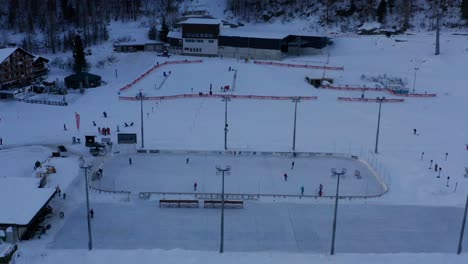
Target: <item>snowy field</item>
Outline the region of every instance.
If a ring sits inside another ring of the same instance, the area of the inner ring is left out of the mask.
[[[313,71],[304,69],[284,68],[267,66],[269,71],[259,70],[266,66],[256,65],[252,63],[246,64],[239,60],[225,59],[202,58],[202,63],[172,65],[164,66],[145,78],[131,89],[121,94],[124,95],[132,95],[141,90],[148,96],[161,95],[188,94],[192,93],[197,94],[201,92],[208,95],[211,84],[212,92],[218,94],[223,94],[220,88],[228,85],[232,90],[235,72],[237,72],[235,88],[234,93],[239,94],[272,95],[277,95],[296,96],[310,94],[313,87],[304,82],[305,75],[315,72]],[[271,83],[266,81],[273,76],[280,76],[287,75],[292,78],[278,78],[276,81]],[[197,76],[197,78],[185,78],[188,76]],[[163,63],[162,59],[157,58],[158,62]],[[164,71],[169,76],[164,78]],[[177,56],[175,58],[168,61],[177,60]],[[260,83],[259,80],[265,80]]]
[[[331,177],[330,168],[336,168],[339,172],[343,167],[349,171],[342,179],[340,196],[372,196],[381,194],[385,192],[385,188],[376,177],[381,177],[371,172],[365,164],[350,158],[326,157],[296,157],[288,156],[284,157],[264,156],[217,155],[200,153],[187,155],[178,154],[153,154],[115,155],[102,166],[104,177],[93,185],[105,190],[118,190],[136,192],[171,192],[190,193],[194,192],[193,184],[197,182],[197,192],[204,193],[221,193],[221,177],[216,175],[216,166],[231,165],[231,175],[225,177],[225,192],[241,194],[273,194],[300,195],[301,185],[305,188],[304,195],[318,195],[318,186],[322,183],[324,195],[331,196],[335,195],[336,185],[336,177]],[[355,170],[359,170],[362,178],[358,179],[354,176]],[[132,165],[129,165],[128,158],[132,157]],[[284,178],[284,172],[288,176],[286,182]],[[189,163],[185,164],[188,157]]]
[[[111,127],[111,139],[115,142],[117,125],[122,133],[140,133],[140,102],[118,101],[118,90],[163,59],[152,53],[116,53],[117,62],[102,69],[93,68],[93,72],[102,75],[107,85],[78,94],[67,95],[68,107],[29,104],[13,101],[0,101],[0,136],[4,140],[0,150],[0,167],[5,168],[0,176],[35,177],[31,167],[36,160],[44,161],[58,145],[65,145],[71,154],[67,158],[51,159],[50,163],[57,166],[57,173],[51,177],[50,186],[60,185],[68,200],[52,200],[52,206],[58,211],[65,211],[66,219],[51,218],[52,228],[46,237],[21,243],[22,257],[20,263],[99,263],[112,259],[117,263],[128,263],[137,258],[143,263],[152,263],[159,257],[173,263],[239,263],[466,263],[466,252],[459,258],[454,255],[468,184],[463,172],[468,165],[466,107],[468,92],[464,73],[468,66],[467,36],[442,35],[442,54],[433,57],[433,35],[418,35],[387,38],[380,36],[336,38],[328,54],[286,59],[290,63],[326,64],[346,67],[342,72],[326,72],[324,76],[334,76],[337,84],[372,85],[360,79],[362,74],[373,76],[387,74],[404,78],[412,88],[415,67],[419,68],[415,85],[416,92],[438,93],[436,98],[408,98],[401,104],[383,104],[378,155],[367,155],[374,148],[378,106],[374,103],[346,103],[335,100],[339,96],[360,97],[360,93],[316,89],[304,82],[305,75],[313,76],[324,72],[256,65],[231,59],[204,58],[201,64],[175,65],[156,71],[122,95],[133,96],[142,88],[145,95],[171,95],[187,93],[209,92],[209,85],[213,83],[213,92],[219,93],[218,86],[232,85],[234,73],[228,71],[229,65],[238,71],[235,94],[302,96],[319,96],[318,101],[303,101],[298,104],[296,150],[306,152],[335,152],[364,156],[392,175],[390,192],[377,199],[344,201],[340,204],[337,239],[337,256],[311,255],[300,252],[326,253],[329,248],[329,232],[332,209],[329,201],[271,203],[268,199],[246,204],[246,209],[227,212],[226,247],[238,251],[269,251],[265,253],[228,253],[224,256],[217,256],[218,210],[198,209],[192,210],[160,209],[153,203],[134,199],[128,203],[110,199],[103,203],[102,195],[92,192],[92,206],[97,210],[93,225],[97,249],[133,249],[128,251],[100,250],[86,253],[86,229],[83,217],[84,182],[79,165],[80,155],[93,162],[84,145],[71,145],[71,137],[98,136],[98,127]],[[334,191],[334,180],[329,175],[330,166],[342,168],[342,161],[307,161],[297,158],[294,170],[290,170],[291,160],[235,158],[227,160],[205,157],[190,157],[191,162],[186,166],[184,156],[132,155],[136,166],[128,167],[127,153],[106,159],[102,187],[118,189],[116,185],[148,191],[193,191],[193,182],[198,180],[200,191],[219,192],[220,177],[215,175],[215,165],[231,165],[234,173],[226,178],[226,191],[298,194],[303,184],[307,195],[315,192],[319,183],[324,183],[326,195]],[[193,150],[224,150],[224,104],[220,99],[196,98],[188,99],[144,102],[145,148],[152,149]],[[228,104],[228,149],[238,151],[291,151],[294,104],[289,101],[231,100]],[[343,182],[341,192],[377,193],[376,182],[363,171],[365,176],[360,183],[350,175]],[[110,55],[110,45],[92,49],[98,60]],[[368,253],[441,252],[445,254],[341,254],[347,252]],[[431,159],[443,168],[440,179],[429,165]],[[172,72],[160,89],[154,89],[161,84],[164,70]],[[67,75],[53,68],[50,80]],[[75,127],[75,112],[81,115],[80,130]],[[378,93],[366,93],[366,98],[391,95]],[[174,55],[170,60],[194,59]],[[154,249],[182,248],[186,250],[163,251]],[[290,177],[287,183],[281,178],[285,171]],[[135,122],[133,127],[124,127],[124,123]],[[209,252],[185,251],[189,249],[198,249]],[[125,245],[126,238],[135,246]],[[174,233],[176,225],[184,228]],[[108,118],[103,117],[102,111],[108,112]]]

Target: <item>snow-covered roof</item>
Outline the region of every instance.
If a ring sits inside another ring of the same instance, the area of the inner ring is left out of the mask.
[[[50,198],[51,198],[55,191],[53,188],[38,188],[38,179],[34,178],[6,177],[2,177],[0,180],[0,224],[6,224],[27,225]]]
[[[142,40],[138,41],[134,41],[126,42],[115,43],[114,46],[124,46],[141,45],[158,44],[163,44],[165,43],[160,41],[154,40]]]
[[[15,245],[9,243],[5,243],[0,240],[0,258],[3,258],[10,255],[15,249]]]
[[[6,59],[15,51],[16,51],[17,47],[13,48],[6,48],[0,49],[0,63],[1,63]]]
[[[219,19],[200,18],[199,18],[190,18],[184,21],[179,23],[180,24],[199,24],[212,25],[216,25],[221,24],[222,21]]]
[[[257,38],[268,39],[282,39],[286,37],[292,33],[284,32],[273,32],[275,31],[270,32],[264,31],[265,32],[251,31],[243,30],[228,28],[222,28],[220,35],[222,36],[241,37]]]
[[[358,28],[358,30],[373,30],[380,29],[382,25],[380,23],[376,22],[365,22],[363,25]]]
[[[182,32],[176,31],[170,31],[168,34],[168,38],[182,39]]]

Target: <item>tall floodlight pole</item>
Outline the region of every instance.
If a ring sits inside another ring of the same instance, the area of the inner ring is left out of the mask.
[[[337,215],[338,201],[339,197],[339,193],[340,177],[346,174],[346,170],[344,167],[341,172],[337,172],[336,169],[332,168],[331,170],[332,174],[332,176],[337,176],[337,184],[335,200],[334,216],[332,232],[332,239],[331,250],[330,254],[333,255],[334,255],[335,249],[335,237],[336,231]]]
[[[230,174],[231,167],[229,166],[224,167],[226,168],[222,168],[218,166],[216,168],[217,171],[217,175],[222,175],[222,187],[221,202],[221,222],[220,241],[220,251],[218,252],[223,253],[224,251],[224,178],[225,174],[228,175]]]
[[[414,68],[415,72],[414,75],[413,90],[413,94],[415,91],[415,87],[416,83],[417,71],[420,69],[417,67]]]
[[[382,101],[385,101],[385,97],[379,98],[381,97],[377,97],[377,101],[379,102],[379,105],[378,119],[377,128],[376,136],[375,151],[376,155],[378,152],[378,145],[379,135],[380,125],[381,111],[381,107]]]
[[[439,55],[440,53],[440,10],[439,1],[437,1],[435,2],[436,14],[436,40],[435,51],[435,55]]]
[[[82,158],[83,164],[82,162],[81,168],[84,169],[85,174],[85,178],[86,202],[87,214],[86,212],[87,217],[88,237],[88,246],[89,250],[92,250],[92,235],[91,231],[90,212],[89,205],[88,182],[88,178],[87,173],[88,169],[92,167],[92,165],[87,165],[85,164],[83,159]]]
[[[294,115],[294,119],[293,136],[293,143],[292,150],[295,151],[296,135],[296,127],[297,111],[297,103],[300,102],[301,97],[294,97],[296,98],[292,98],[292,102],[293,101],[295,105]]]
[[[143,95],[141,89],[138,95],[138,96],[140,100],[141,119],[141,148],[144,148],[144,127],[143,110]]]
[[[467,193],[467,198],[465,206],[464,215],[461,229],[459,241],[457,252],[457,254],[461,254],[464,232],[466,221],[468,206],[468,195]]]
[[[224,149],[227,150],[227,134],[228,130],[227,113],[227,109],[228,101],[230,101],[229,97],[227,96],[223,97],[223,99],[225,103],[225,118],[224,135]]]

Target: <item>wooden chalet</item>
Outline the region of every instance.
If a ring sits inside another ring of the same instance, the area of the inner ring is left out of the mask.
[[[36,57],[24,49],[17,47],[12,48],[6,48],[0,49],[0,90],[7,90],[28,85],[32,83],[37,78],[46,74],[48,71],[46,64],[48,60],[42,57]]]

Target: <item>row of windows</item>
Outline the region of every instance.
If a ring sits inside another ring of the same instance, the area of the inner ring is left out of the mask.
[[[186,39],[186,42],[193,43],[202,43],[205,42],[201,39]]]
[[[214,38],[214,34],[208,33],[186,33],[185,36],[191,38]]]
[[[20,65],[18,66],[8,67],[2,68],[6,71],[11,71],[20,69],[29,68],[32,66],[30,65]]]
[[[9,79],[17,77],[24,77],[25,72],[24,74],[24,72],[19,72],[21,73],[5,74],[2,76],[6,79]]]
[[[196,52],[202,52],[202,49],[200,48],[184,48],[185,51]]]
[[[191,43],[203,43],[206,41],[202,39],[185,39],[186,42]],[[214,40],[208,40],[208,43],[214,43]]]

